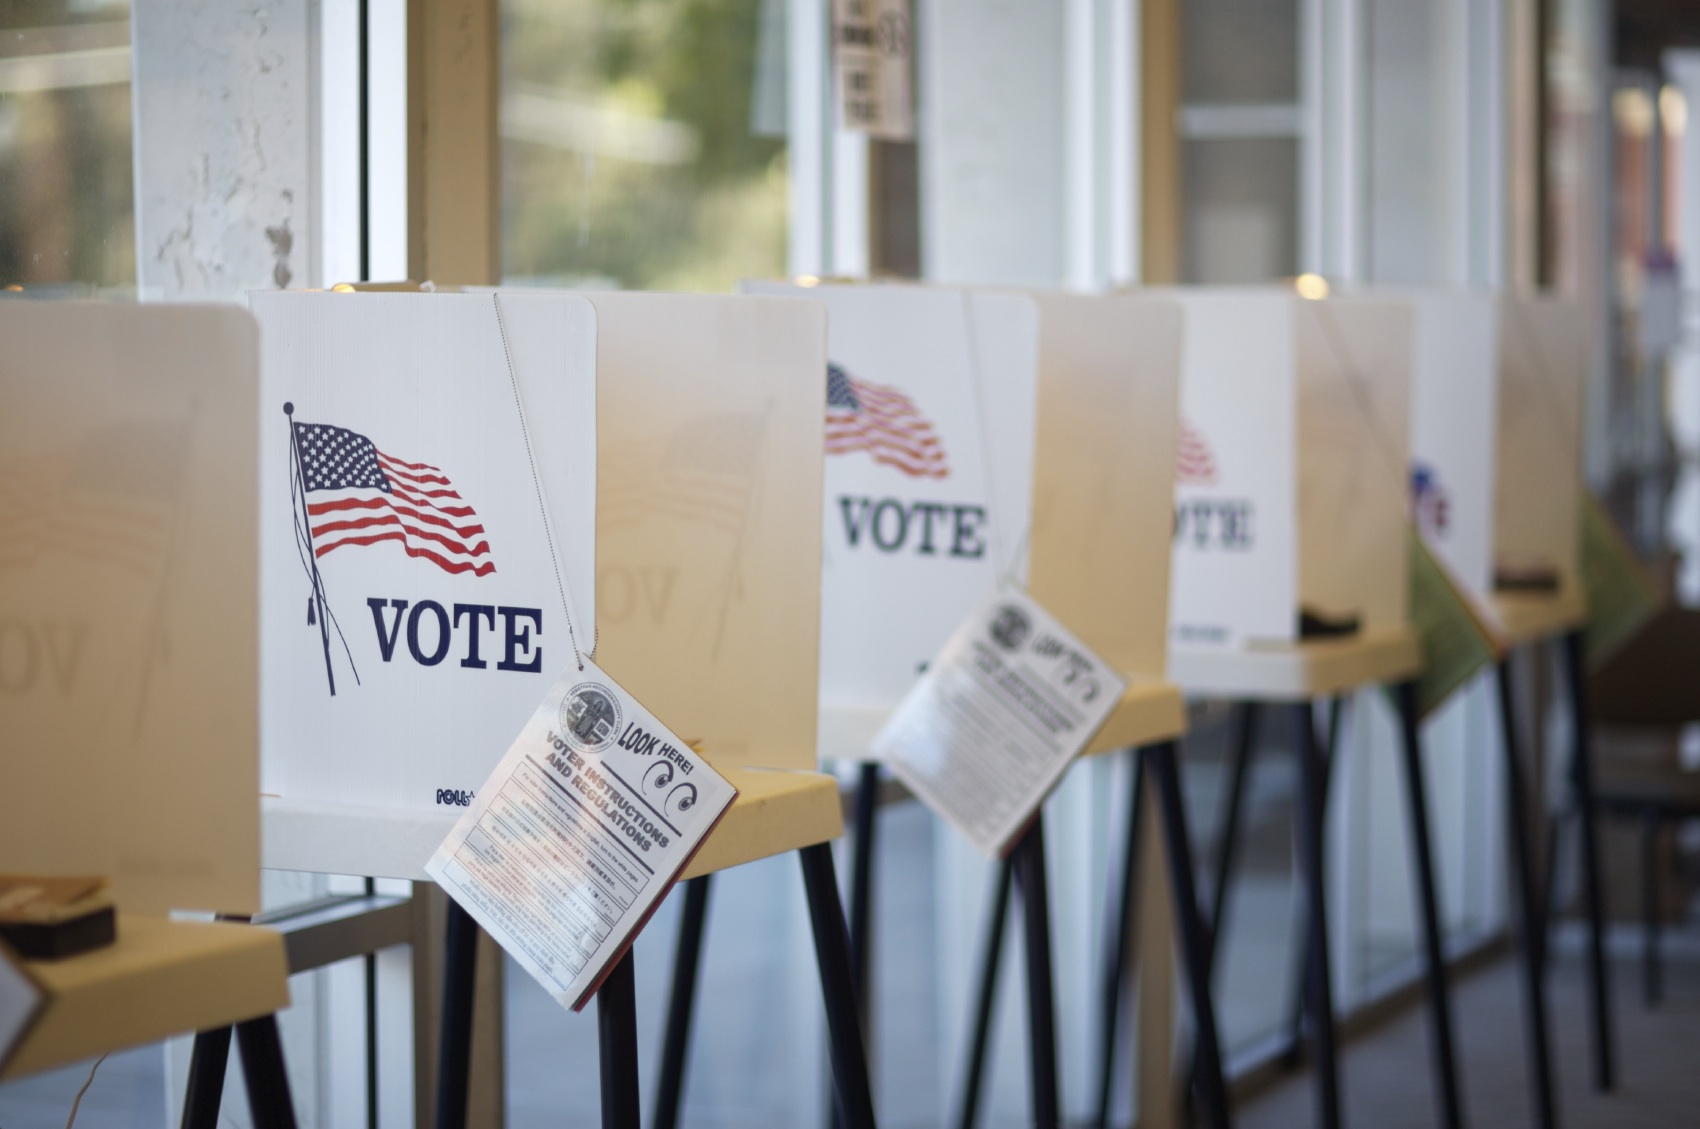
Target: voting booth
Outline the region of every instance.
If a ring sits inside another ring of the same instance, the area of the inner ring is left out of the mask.
[[[260,902],[258,569],[258,496],[253,444],[258,417],[257,331],[250,315],[236,308],[19,302],[0,306],[0,528],[0,783],[10,800],[0,831],[0,872],[42,878],[88,876],[107,879],[117,913],[115,940],[76,955],[24,964],[42,991],[43,1009],[4,1070],[11,1078],[192,1031],[236,1024],[250,1075],[287,1108],[288,1092],[272,1014],[289,1003],[283,939],[268,928],[168,919],[168,910],[256,913]]]
[[[798,389],[798,373],[815,370],[824,335],[819,309],[793,301],[627,294],[283,292],[251,297],[262,328],[262,558],[267,866],[414,878],[557,676],[582,652],[596,661],[753,798],[805,793],[801,818],[829,838],[838,830],[830,779],[759,774],[747,789],[744,770],[813,768],[819,509],[819,401]],[[737,823],[729,818],[695,864],[711,867]],[[795,847],[801,824],[759,848],[765,854]]]
[[[807,295],[824,303],[830,313],[822,579],[821,754],[828,758],[860,759],[882,723],[962,620],[1002,581],[1018,582],[1122,672],[1134,677],[1143,720],[1122,711],[1107,723],[1093,750],[1121,747],[1130,725],[1182,726],[1179,695],[1162,691],[1167,531],[1180,320],[1172,304],[1141,297],[1099,297],[909,286],[751,283],[751,292]]]
[[[837,782],[815,771],[822,454],[820,374],[826,370],[824,314],[818,304],[785,298],[487,291],[459,293],[283,293],[252,296],[263,333],[263,402],[279,415],[261,453],[276,475],[262,547],[266,670],[267,865],[415,879],[560,674],[589,659],[738,788],[737,798],[681,874],[692,879],[784,851],[800,851],[821,971],[841,1110],[848,1125],[871,1125],[871,1105],[828,843],[842,831]],[[464,1123],[475,928],[463,907],[450,906],[438,1117]],[[635,1124],[638,1099],[630,953],[610,965],[600,991],[604,1118]],[[675,978],[675,1016],[689,1016],[695,976]],[[683,1043],[670,1036],[662,1074],[681,1069]]]
[[[1356,679],[1370,682],[1415,662],[1415,642],[1406,624],[1408,558],[1406,540],[1412,316],[1405,304],[1380,298],[1303,299],[1285,290],[1174,290],[1187,312],[1175,491],[1170,674],[1188,689],[1246,690],[1254,686],[1295,694],[1318,685],[1319,671],[1304,668],[1340,657],[1340,647],[1300,648],[1301,641],[1352,642]],[[1280,652],[1301,660],[1286,669],[1262,660]]]
[[[1184,702],[1166,675],[1168,599],[1171,583],[1168,541],[1178,434],[1177,413],[1183,362],[1183,311],[1176,303],[1146,295],[1089,296],[1035,292],[1028,295],[1040,312],[1040,378],[1028,591],[1130,681],[1122,701],[1087,748],[1100,753],[1179,735],[1185,727]]]
[[[1519,937],[1545,937],[1549,915],[1539,863],[1546,831],[1525,816],[1543,785],[1521,762],[1516,684],[1510,673],[1514,651],[1551,643],[1562,665],[1571,758],[1566,776],[1577,818],[1581,899],[1587,922],[1586,956],[1593,1083],[1609,1090],[1614,1074],[1609,972],[1605,958],[1605,914],[1584,641],[1587,608],[1580,571],[1581,420],[1591,357],[1586,320],[1576,302],[1544,296],[1502,295],[1498,300],[1496,465],[1493,482],[1493,548],[1488,627],[1501,656],[1496,672],[1509,815],[1507,827]],[[1544,957],[1537,944],[1524,944],[1520,960],[1528,1018],[1530,1075],[1539,1120],[1550,1120],[1557,1093],[1545,1002]]]
[[[825,303],[829,314],[822,598],[821,744],[822,756],[862,760],[877,733],[881,745],[897,738],[881,725],[904,702],[894,726],[930,726],[928,707],[905,699],[932,662],[954,663],[956,639],[1004,585],[1022,587],[1051,616],[1129,683],[1083,751],[1096,752],[1174,740],[1186,727],[1181,694],[1164,678],[1170,525],[1181,336],[1179,307],[1147,295],[1099,296],[907,286],[751,284],[755,292],[807,294]],[[992,906],[1006,906],[1013,873],[1020,871],[1029,941],[1028,990],[1042,993],[1028,1015],[1035,1062],[1052,1061],[1049,934],[1039,821],[1023,819],[1025,831],[999,868]],[[909,762],[896,768],[983,850],[1008,827],[999,812],[1031,802],[1011,761],[995,786],[974,780],[972,757],[921,784]],[[854,949],[865,952],[877,768],[864,762],[857,792],[857,847],[850,916]],[[988,1043],[987,971],[969,1046],[962,1119],[972,1121]],[[1037,1067],[1030,1093],[1036,1119],[1047,1124],[1056,1108],[1055,1072]],[[1147,953],[1154,975],[1167,975],[1166,953]],[[985,927],[1001,934],[1004,911],[994,907]],[[1129,920],[1125,903],[1110,914]]]
[[[1581,629],[1587,614],[1579,572],[1582,408],[1590,355],[1584,319],[1575,303],[1550,297],[1474,294],[1402,294],[1415,313],[1411,504],[1415,526],[1469,606],[1493,653],[1507,792],[1507,836],[1519,937],[1544,937],[1547,913],[1538,863],[1544,833],[1526,824],[1531,798],[1542,790],[1521,762],[1514,681],[1509,665],[1516,650],[1553,641],[1562,651],[1573,758],[1568,780],[1574,792],[1582,848],[1581,885],[1589,922],[1588,963],[1595,1077],[1604,1086],[1612,1075],[1603,917]],[[1530,1077],[1539,1119],[1550,1119],[1556,1098],[1545,1002],[1544,959],[1535,946],[1524,945],[1520,960],[1529,1020]]]
[[[805,295],[823,303],[828,313],[828,362],[824,371],[825,439],[821,572],[820,753],[826,759],[862,759],[875,732],[963,619],[1002,580],[1026,581],[1038,378],[1038,313],[1026,297],[896,285],[824,285],[807,288],[776,283],[748,283],[749,293]]]
[[[1429,1007],[1436,1034],[1433,1066],[1439,1106],[1451,1116],[1459,1108],[1445,963],[1422,768],[1415,679],[1421,664],[1419,640],[1407,621],[1409,558],[1408,493],[1414,317],[1411,305],[1384,297],[1303,298],[1286,289],[1179,290],[1187,314],[1180,443],[1176,471],[1169,673],[1186,690],[1236,701],[1238,733],[1231,752],[1230,806],[1218,855],[1213,929],[1220,929],[1246,772],[1261,710],[1283,713],[1291,727],[1299,777],[1295,834],[1306,916],[1305,1016],[1316,1048],[1315,1086],[1322,1123],[1337,1124],[1340,1110],[1323,857],[1323,814],[1328,758],[1318,740],[1312,705],[1380,684],[1389,687],[1396,705]],[[1213,945],[1203,960],[1208,978]]]
[[[1400,296],[1415,313],[1410,507],[1417,530],[1503,647],[1526,637],[1539,625],[1576,622],[1584,610],[1579,568],[1578,492],[1581,484],[1581,418],[1588,357],[1581,320],[1574,303],[1552,298],[1418,292]]]

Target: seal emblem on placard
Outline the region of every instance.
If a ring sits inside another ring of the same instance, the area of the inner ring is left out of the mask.
[[[988,629],[991,636],[1005,650],[1014,651],[1019,650],[1024,643],[1030,631],[1030,623],[1027,616],[1018,606],[1006,605],[999,609]]]
[[[617,698],[605,687],[593,681],[573,686],[563,698],[559,713],[559,723],[565,740],[580,752],[594,754],[602,752],[613,743],[621,728],[621,711]]]

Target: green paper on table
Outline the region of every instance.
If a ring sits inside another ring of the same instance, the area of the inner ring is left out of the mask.
[[[1470,602],[1414,529],[1409,538],[1411,547],[1409,612],[1411,625],[1421,640],[1423,663],[1417,690],[1419,716],[1427,716],[1483,668],[1497,660],[1495,643]]]
[[[1663,602],[1657,587],[1600,503],[1585,491],[1581,494],[1580,549],[1580,570],[1587,604],[1586,649],[1589,660],[1597,664],[1638,631]]]

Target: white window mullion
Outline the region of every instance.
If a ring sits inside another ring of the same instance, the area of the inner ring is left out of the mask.
[[[1098,0],[1065,0],[1062,40],[1066,63],[1062,69],[1065,148],[1065,179],[1063,189],[1065,252],[1065,284],[1082,289],[1093,288],[1098,282],[1099,225],[1097,221],[1099,128],[1097,88],[1100,71],[1096,48]]]
[[[1300,109],[1299,166],[1298,265],[1300,272],[1322,272],[1325,262],[1326,200],[1326,166],[1324,140],[1326,135],[1325,88],[1322,80],[1326,59],[1324,26],[1327,0],[1299,0],[1299,105]]]
[[[787,0],[788,69],[787,146],[790,206],[787,268],[792,275],[821,275],[827,273],[827,205],[828,197],[826,140],[832,127],[829,86],[827,5],[816,0]]]
[[[1365,0],[1302,0],[1300,15],[1300,169],[1299,269],[1347,281],[1360,281],[1364,277],[1367,208],[1366,79],[1364,57],[1366,47]]]
[[[840,130],[834,125],[832,136],[830,179],[831,187],[827,273],[838,277],[866,278],[870,268],[870,143],[867,135]]]
[[[360,105],[361,76],[359,10],[358,4],[315,4],[318,55],[312,128],[316,137],[314,200],[313,214],[317,216],[319,268],[312,284],[319,287],[361,279],[360,172],[360,124],[358,115],[347,110]]]
[[[1105,53],[1107,73],[1101,87],[1106,103],[1104,114],[1107,135],[1104,148],[1106,162],[1104,219],[1107,241],[1104,284],[1111,286],[1130,284],[1139,280],[1141,251],[1140,238],[1141,195],[1140,190],[1139,62],[1140,54],[1138,0],[1106,0]]]

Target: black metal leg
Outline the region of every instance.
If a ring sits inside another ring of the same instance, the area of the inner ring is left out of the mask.
[[[634,956],[629,948],[611,969],[596,993],[599,1041],[602,1129],[641,1129],[637,1025],[635,999]]]
[[[1662,973],[1659,947],[1660,909],[1658,870],[1658,849],[1660,821],[1656,813],[1649,812],[1645,814],[1642,831],[1643,861],[1643,981],[1644,999],[1648,1007],[1656,1006],[1662,999]]]
[[[1008,907],[1013,879],[1014,862],[1012,855],[998,863],[991,906],[986,918],[987,924],[976,1001],[975,1017],[970,1033],[969,1050],[960,1115],[957,1122],[959,1129],[973,1129],[976,1124],[999,970],[1008,914]]]
[[[363,959],[364,977],[366,1029],[366,1053],[367,1129],[379,1129],[378,1018],[377,995],[377,958],[375,953],[367,953]],[[364,880],[365,894],[370,897],[376,894],[375,880],[369,877]]]
[[[874,1129],[875,1124],[865,1047],[858,1019],[847,932],[830,844],[818,844],[799,851],[827,1015],[830,1050],[839,1115],[847,1129]]]
[[[183,1129],[217,1129],[232,1033],[232,1028],[222,1027],[197,1033],[194,1040],[181,1125]]]
[[[1143,755],[1152,772],[1164,832],[1172,898],[1196,1032],[1195,1069],[1201,1114],[1208,1129],[1227,1129],[1231,1121],[1223,1075],[1221,1050],[1210,983],[1207,933],[1200,919],[1190,840],[1180,786],[1176,743],[1166,742],[1146,749]]]
[[[1204,920],[1206,942],[1206,973],[1213,984],[1215,963],[1226,931],[1226,906],[1239,850],[1240,828],[1243,816],[1245,788],[1254,759],[1260,703],[1248,700],[1236,706],[1237,728],[1230,766],[1229,786],[1225,796],[1219,826],[1210,912]],[[1185,1074],[1193,1083],[1188,1092],[1189,1098],[1199,1085],[1196,1049]],[[1296,1047],[1297,1019],[1293,1026]]]
[[[378,1040],[377,1029],[377,981],[376,954],[369,953],[363,958],[366,1020],[366,1099],[367,1129],[378,1129],[379,1119]]]
[[[440,1033],[435,1122],[437,1129],[465,1129],[467,1121],[478,929],[475,920],[451,898],[448,902],[446,917],[444,983]]]
[[[1291,1009],[1288,1029],[1291,1036],[1284,1064],[1290,1069],[1297,1069],[1303,1049],[1304,1029],[1309,987],[1307,981],[1311,968],[1310,924],[1308,917],[1300,916],[1295,923],[1295,938],[1293,946],[1294,973],[1290,982],[1296,987],[1291,996]],[[1324,748],[1320,763],[1321,777],[1321,801],[1318,805],[1319,816],[1325,823],[1342,720],[1343,698],[1335,695],[1329,702],[1329,719]],[[1303,756],[1304,750],[1299,749],[1295,755]]]
[[[1229,787],[1224,802],[1215,862],[1214,883],[1211,892],[1211,911],[1205,922],[1209,941],[1207,950],[1210,960],[1209,968],[1213,977],[1214,962],[1224,930],[1226,904],[1234,866],[1237,859],[1245,789],[1254,757],[1260,706],[1254,700],[1240,704],[1237,710],[1239,725],[1231,763]]]
[[[1324,1129],[1338,1129],[1341,1123],[1338,1071],[1326,911],[1326,876],[1323,862],[1325,765],[1316,744],[1310,703],[1300,702],[1291,707],[1300,772],[1296,818],[1296,838],[1306,906],[1307,970],[1304,980],[1308,1026],[1313,1048],[1319,1120]]]
[[[1442,925],[1440,914],[1421,754],[1416,683],[1408,680],[1395,688],[1401,723],[1402,748],[1412,854],[1417,882],[1418,909],[1423,938],[1432,1046],[1431,1050],[1440,1124],[1451,1129],[1458,1129],[1463,1121],[1456,1062]]]
[[[654,1116],[654,1129],[675,1129],[681,1104],[683,1083],[692,1029],[693,1013],[712,874],[706,874],[683,882],[684,903],[676,946],[670,999],[663,1039],[662,1055]]]
[[[1545,814],[1545,835],[1541,839],[1542,856],[1538,874],[1537,904],[1543,928],[1539,939],[1542,966],[1546,968],[1550,949],[1550,933],[1554,907],[1558,900],[1559,862],[1567,825],[1573,814],[1567,810],[1548,811],[1545,799],[1546,793],[1542,778],[1537,775],[1531,785],[1536,804]],[[1537,824],[1531,827],[1531,834],[1539,837],[1541,829]]]
[[[870,960],[872,917],[873,865],[880,768],[877,762],[865,762],[860,766],[854,816],[853,854],[848,917],[850,954],[858,1002],[858,1011],[864,1033],[869,1032]]]
[[[1572,718],[1573,752],[1571,767],[1582,850],[1582,885],[1588,920],[1588,953],[1594,1045],[1594,1080],[1596,1089],[1608,1091],[1614,1088],[1615,1052],[1611,1023],[1610,988],[1604,949],[1605,928],[1590,719],[1587,704],[1584,633],[1579,630],[1568,633],[1563,640]]]
[[[1532,870],[1532,847],[1528,811],[1528,787],[1516,739],[1515,713],[1509,660],[1501,660],[1495,671],[1506,765],[1508,827],[1522,948],[1530,1063],[1531,1100],[1537,1129],[1554,1129],[1557,1123],[1551,1069],[1549,1031],[1545,993],[1544,946],[1545,921],[1539,902],[1539,882]]]
[[[280,1040],[274,1016],[268,1015],[236,1025],[236,1034],[249,1100],[252,1121],[255,1129],[295,1129],[296,1123]]]
[[[1142,828],[1143,778],[1142,763],[1137,751],[1130,751],[1128,766],[1131,779],[1122,866],[1117,888],[1109,903],[1112,907],[1103,983],[1098,1104],[1095,1124],[1100,1129],[1108,1129],[1114,1094],[1116,1044],[1133,922],[1133,903],[1136,891]]]
[[[1061,1116],[1055,1031],[1054,992],[1045,851],[1042,814],[1035,814],[1033,821],[1014,849],[1015,876],[1022,896],[1028,1003],[1030,1074],[1029,1080],[1033,1122],[1037,1129],[1060,1129]]]

